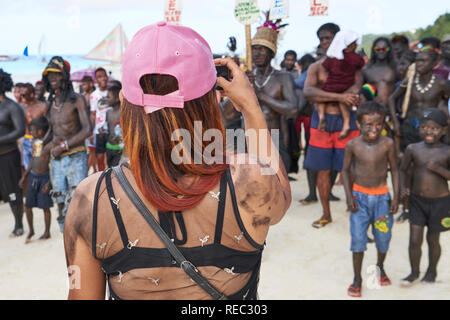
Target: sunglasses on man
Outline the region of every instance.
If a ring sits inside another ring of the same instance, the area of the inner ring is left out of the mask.
[[[380,51],[388,52],[390,51],[390,47],[384,46],[385,47],[375,46],[375,51],[379,52]]]

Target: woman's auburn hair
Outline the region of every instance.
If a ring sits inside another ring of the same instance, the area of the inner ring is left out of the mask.
[[[182,211],[193,207],[199,203],[208,192],[218,184],[226,167],[225,159],[220,163],[207,164],[203,162],[199,164],[194,164],[193,138],[191,138],[191,144],[190,163],[175,164],[171,159],[172,151],[180,141],[172,141],[172,134],[178,129],[185,129],[189,132],[190,137],[194,137],[194,121],[202,121],[202,138],[204,132],[209,129],[218,129],[222,135],[222,146],[225,146],[225,136],[221,113],[217,102],[214,87],[202,97],[184,103],[184,108],[166,108],[147,114],[142,106],[137,106],[123,99],[120,116],[124,145],[129,158],[131,170],[139,188],[147,200],[159,211]],[[173,76],[153,74],[142,76],[140,83],[145,94],[154,94],[163,95],[178,90],[178,82]],[[176,182],[183,176],[193,177],[193,183],[186,188]],[[207,144],[201,138],[202,154]],[[222,148],[221,155],[225,154]]]

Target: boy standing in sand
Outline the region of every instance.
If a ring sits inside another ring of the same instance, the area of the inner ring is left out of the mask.
[[[29,233],[25,243],[29,243],[34,234],[33,219],[32,207],[36,207],[44,210],[45,224],[45,231],[39,240],[50,239],[50,224],[51,214],[50,209],[53,205],[53,201],[49,193],[50,189],[49,168],[50,149],[52,148],[52,143],[44,144],[43,139],[49,128],[49,124],[46,117],[42,116],[34,119],[30,123],[30,132],[34,138],[32,142],[32,158],[26,171],[19,182],[19,186],[22,188],[24,182],[28,175],[30,175],[26,192],[26,200],[25,204],[27,220],[29,225]]]
[[[367,242],[367,230],[370,223],[372,228],[378,253],[377,266],[379,270],[379,282],[383,286],[392,284],[384,270],[383,264],[389,247],[393,222],[392,214],[398,210],[399,178],[393,140],[381,135],[386,114],[383,106],[375,102],[371,101],[360,106],[357,111],[357,123],[361,131],[361,135],[347,143],[345,150],[345,155],[342,174],[348,207],[351,212],[350,218],[351,248],[353,255],[354,281],[348,290],[349,296],[361,297],[362,278],[361,273],[362,262]],[[392,202],[387,184],[388,166],[390,167],[394,194]]]
[[[402,286],[411,286],[419,277],[419,272],[424,226],[429,227],[426,235],[429,251],[429,266],[422,280],[424,282],[434,283],[437,275],[437,265],[441,252],[439,240],[440,233],[450,229],[450,194],[447,181],[450,180],[450,146],[442,143],[441,138],[447,133],[448,118],[444,111],[436,108],[424,110],[419,126],[419,133],[423,141],[418,143],[410,144],[406,149],[401,166],[401,181],[402,197],[409,196],[410,214],[410,231],[409,254],[411,269],[411,274],[402,280]],[[405,186],[408,180],[408,169],[412,165],[414,166],[411,191]]]

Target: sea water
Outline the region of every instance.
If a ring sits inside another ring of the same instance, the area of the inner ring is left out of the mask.
[[[42,73],[50,60],[54,55],[37,56],[33,55],[27,57],[23,56],[9,56],[18,59],[14,61],[0,61],[0,69],[2,69],[6,72],[10,73],[14,82],[30,82],[33,84],[37,81],[41,80],[42,76]],[[95,68],[106,64],[108,62],[84,59],[82,55],[61,55],[63,59],[67,60],[71,67],[71,72],[76,72],[76,71],[88,68]]]

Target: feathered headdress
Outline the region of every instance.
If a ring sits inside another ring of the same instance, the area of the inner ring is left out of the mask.
[[[265,14],[265,22],[261,26],[257,28],[257,31],[255,35],[252,40],[252,45],[262,45],[269,48],[273,51],[274,55],[276,55],[277,49],[277,45],[279,33],[281,29],[289,24],[281,24],[282,20],[283,19],[279,19],[271,21],[269,18],[270,14],[269,10],[263,14]]]

